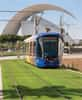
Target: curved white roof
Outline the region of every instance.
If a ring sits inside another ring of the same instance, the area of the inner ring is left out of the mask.
[[[73,14],[64,9],[60,7],[54,5],[48,4],[35,4],[37,5],[33,5],[29,7],[25,8],[18,12],[17,13],[16,15],[12,17],[12,18],[8,23],[4,29],[2,33],[3,34],[16,34],[18,31],[21,25],[21,21],[25,20],[30,16],[36,13],[43,12],[41,11],[48,10],[53,10],[63,12],[73,17],[75,16],[71,15]],[[15,21],[14,22],[14,20],[15,20]]]

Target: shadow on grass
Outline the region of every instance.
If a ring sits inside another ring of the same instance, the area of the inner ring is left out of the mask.
[[[82,89],[76,89],[66,88],[62,86],[48,86],[40,88],[33,89],[28,87],[22,86],[17,86],[17,87],[22,98],[25,96],[27,96],[28,99],[28,96],[35,96],[39,98],[42,96],[47,96],[51,98],[56,98],[63,97],[69,100],[73,98],[70,96],[78,96],[82,97]],[[15,88],[8,90],[3,90],[4,98],[5,99],[9,99],[14,98],[12,99],[18,98]]]

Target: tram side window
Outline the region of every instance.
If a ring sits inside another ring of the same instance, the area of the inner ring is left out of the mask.
[[[35,56],[36,48],[36,42],[33,42],[33,56]]]
[[[26,46],[26,54],[29,55],[29,43],[27,43]]]
[[[30,56],[34,56],[35,55],[36,43],[34,42],[29,42],[28,44],[27,42],[26,49],[26,54]]]
[[[38,41],[37,46],[37,57],[42,57],[42,53],[40,44],[39,43]]]
[[[30,49],[29,54],[31,57],[32,53],[32,42],[30,42]]]

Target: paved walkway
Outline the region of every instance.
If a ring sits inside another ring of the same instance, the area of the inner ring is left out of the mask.
[[[6,60],[17,59],[24,59],[26,57],[24,56],[20,56],[19,58],[16,56],[2,56],[4,57],[0,57],[0,60]]]
[[[0,66],[0,100],[2,100],[3,96],[2,93],[3,95],[2,90],[2,76],[1,65]]]
[[[63,57],[63,59],[73,59],[77,58],[78,59],[82,58],[82,54],[64,54]]]

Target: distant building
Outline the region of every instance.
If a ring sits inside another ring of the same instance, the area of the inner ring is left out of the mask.
[[[56,24],[54,24],[47,20],[41,17],[39,22],[38,29],[38,33],[43,32],[47,31],[46,30],[45,28],[50,28],[51,33],[52,32],[56,31],[54,32],[59,32],[60,30]],[[34,30],[34,19],[33,17],[30,21],[26,20],[28,21],[22,21],[21,24],[21,31],[23,35],[29,35],[33,34]]]
[[[50,28],[50,31],[53,32],[60,32],[60,28],[55,24],[54,24],[51,22],[41,17],[38,27],[38,33],[43,32],[47,31],[46,30],[45,28]],[[22,35],[29,35],[33,34],[34,30],[34,18],[32,18],[32,19],[28,21],[29,20],[23,21],[21,23],[21,31]],[[70,45],[74,43],[74,41],[70,36],[69,34],[65,33],[63,34],[64,38],[64,41],[69,43]]]

